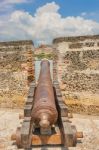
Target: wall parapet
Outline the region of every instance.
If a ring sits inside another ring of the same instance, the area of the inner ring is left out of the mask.
[[[76,36],[64,37],[60,37],[56,38],[53,40],[53,44],[56,44],[62,42],[72,42],[83,41],[87,39],[93,39],[91,40],[99,39],[99,35],[88,35],[84,36]]]
[[[34,45],[33,41],[31,40],[22,40],[20,41],[10,41],[4,42],[0,42],[0,47],[12,46],[16,46],[21,45],[19,46],[26,45],[32,45],[30,44]]]

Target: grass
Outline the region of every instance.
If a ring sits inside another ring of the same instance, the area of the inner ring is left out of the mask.
[[[40,60],[44,58],[49,59],[53,59],[54,57],[54,55],[52,54],[48,54],[41,52],[43,53],[37,54],[35,54],[35,57],[39,59],[37,60]]]

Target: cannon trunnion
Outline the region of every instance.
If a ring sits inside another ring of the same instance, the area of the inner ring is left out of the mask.
[[[68,148],[69,147],[76,146],[77,140],[77,138],[82,138],[83,136],[82,132],[77,132],[76,127],[72,125],[71,124],[69,120],[69,115],[67,106],[63,103],[62,96],[60,88],[59,83],[56,79],[52,82],[50,71],[50,65],[49,61],[44,59],[41,63],[41,68],[38,82],[36,85],[35,82],[31,82],[28,94],[26,103],[24,109],[24,116],[20,115],[20,118],[23,119],[22,126],[17,128],[16,133],[11,136],[12,140],[16,140],[16,143],[19,148],[28,148],[40,146],[45,146],[49,145],[56,146],[60,146],[67,150]]]

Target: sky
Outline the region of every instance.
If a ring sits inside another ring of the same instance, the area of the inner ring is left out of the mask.
[[[0,41],[24,40],[33,40],[35,44],[50,44],[54,38],[59,37],[67,36],[71,36],[88,35],[99,34],[99,0],[0,0]]]

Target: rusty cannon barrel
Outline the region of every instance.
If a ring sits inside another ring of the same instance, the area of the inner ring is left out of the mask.
[[[48,60],[47,59],[43,59],[45,60],[42,60],[41,64],[41,68],[38,82],[37,87],[35,93],[34,106],[33,104],[32,115],[31,113],[33,121],[35,124],[36,125],[42,128],[46,128],[51,127],[51,125],[55,124],[56,120],[57,122],[58,115],[55,103],[55,99],[54,94],[53,86],[50,73],[50,64]]]

